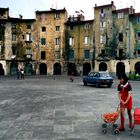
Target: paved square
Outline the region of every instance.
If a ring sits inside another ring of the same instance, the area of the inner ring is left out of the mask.
[[[111,126],[108,130],[107,134],[103,134],[101,126],[103,122],[101,116],[103,113],[116,111],[118,104],[117,88],[118,80],[115,80],[112,88],[96,88],[92,86],[83,86],[82,77],[75,77],[75,82],[70,82],[67,76],[30,76],[25,78],[25,80],[17,80],[12,77],[0,77],[0,140],[113,140],[129,140],[129,139],[133,140],[140,139],[140,135],[138,135],[140,131],[140,125],[137,128],[138,133],[134,133],[134,135],[130,136],[131,132],[128,128],[128,119],[126,114],[126,131],[118,135],[114,135]],[[131,81],[133,90],[134,107],[140,107],[140,81]],[[119,120],[117,122],[119,125]]]

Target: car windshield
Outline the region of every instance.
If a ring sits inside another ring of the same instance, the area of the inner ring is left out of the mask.
[[[100,77],[110,77],[109,73],[100,73]]]

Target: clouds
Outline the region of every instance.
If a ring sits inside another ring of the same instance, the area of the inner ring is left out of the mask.
[[[6,8],[9,7],[10,11],[10,16],[16,17],[20,14],[24,15],[23,16],[23,18],[35,18],[35,11],[38,10],[49,10],[50,8],[54,8],[61,9],[65,7],[68,12],[69,15],[74,15],[76,14],[75,11],[79,11],[81,10],[85,13],[83,13],[87,20],[88,19],[93,19],[94,17],[94,13],[93,8],[97,3],[97,6],[108,4],[112,4],[111,3],[112,0],[0,0],[0,7]],[[114,3],[117,9],[129,7],[132,5],[136,10],[136,12],[140,12],[139,5],[140,5],[140,1],[138,0],[114,0]]]

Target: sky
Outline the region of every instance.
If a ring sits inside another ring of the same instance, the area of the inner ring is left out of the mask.
[[[62,9],[65,7],[68,13],[68,15],[76,15],[75,11],[80,11],[81,9],[84,13],[82,14],[84,15],[86,20],[93,19],[94,19],[94,12],[93,8],[95,7],[95,4],[97,4],[97,6],[109,4],[111,4],[111,0],[0,0],[0,7],[3,8],[9,8],[10,16],[11,17],[19,17],[20,13],[22,15],[24,19],[31,19],[35,18],[35,11],[40,10],[38,11],[42,11],[46,10],[46,11],[50,10],[50,8]],[[132,6],[134,7],[136,12],[140,12],[140,0],[114,0],[114,3],[117,9],[126,8]]]

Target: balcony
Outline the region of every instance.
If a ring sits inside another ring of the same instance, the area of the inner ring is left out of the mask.
[[[109,61],[111,58],[106,54],[99,54],[97,58],[97,61]]]
[[[32,54],[25,54],[24,57],[25,59],[30,60],[32,59]]]
[[[25,43],[32,43],[32,40],[26,40]]]
[[[12,55],[11,58],[12,59],[16,59],[16,55]]]
[[[55,51],[60,51],[60,45],[55,45]]]

